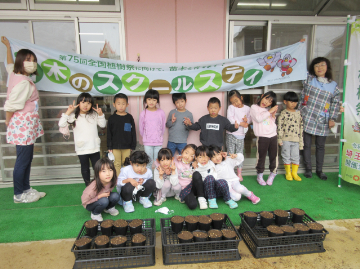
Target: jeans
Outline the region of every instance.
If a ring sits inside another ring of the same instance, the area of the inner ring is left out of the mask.
[[[109,209],[115,206],[119,200],[121,198],[120,197],[119,193],[115,192],[111,192],[109,197],[105,197],[101,198],[97,201],[93,203],[87,205],[86,208],[89,212],[90,211],[95,215],[101,214],[104,209]]]
[[[147,166],[147,168],[152,169],[152,165],[155,160],[157,159],[159,150],[163,147],[161,146],[145,146],[144,144],[144,150],[150,159],[150,161]]]
[[[23,193],[26,190],[30,189],[30,185],[29,181],[30,177],[31,164],[33,157],[34,144],[30,145],[16,145],[16,150],[17,156],[13,172],[14,195],[18,195]]]
[[[176,143],[168,141],[167,148],[168,148],[172,151],[173,157],[175,154],[177,148],[179,154],[180,156],[183,149],[187,144],[188,143]]]
[[[79,161],[80,159],[81,169],[81,173],[83,178],[86,185],[87,187],[90,183],[90,173],[89,158],[91,161],[91,163],[94,170],[95,163],[100,159],[100,152],[97,152],[92,154],[78,155]]]

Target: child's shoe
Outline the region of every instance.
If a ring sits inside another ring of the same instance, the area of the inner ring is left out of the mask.
[[[128,201],[123,201],[123,204],[124,210],[126,213],[130,213],[135,211],[132,201],[132,200]]]
[[[32,187],[28,190],[24,191],[24,193],[32,193],[36,194],[41,198],[45,197],[46,195],[46,193],[44,192],[40,192],[35,189],[32,188]]]
[[[251,196],[247,197],[254,205],[260,202],[260,198],[254,195],[252,191],[251,193]]]
[[[162,203],[166,201],[166,198],[165,197],[161,197],[158,201],[154,201],[154,205],[156,206],[160,206]]]
[[[218,208],[218,206],[216,202],[216,198],[212,198],[214,199],[208,199],[209,204],[209,208],[216,209]]]
[[[144,208],[148,208],[152,207],[152,204],[148,197],[140,197],[140,201],[139,199],[140,204],[142,204]]]
[[[119,211],[114,207],[108,209],[104,209],[104,212],[109,214],[113,216],[117,216],[119,213]]]
[[[181,203],[185,203],[185,202],[180,200],[182,199],[178,196],[173,197]]]
[[[292,175],[293,179],[297,181],[301,181],[302,180],[298,175],[298,173],[297,175],[299,165],[293,164],[292,165]]]
[[[206,199],[203,197],[198,197],[198,200],[201,211],[202,210],[208,209],[208,205]]]
[[[13,199],[14,201],[14,203],[30,203],[38,201],[40,198],[40,196],[39,195],[35,193],[30,193],[31,192],[27,193],[23,193],[20,195],[14,195]]]
[[[92,213],[91,214],[91,219],[93,220],[97,220],[99,222],[103,221],[103,219],[101,213],[96,215]]]
[[[284,164],[286,174],[285,175],[286,180],[291,181],[293,180],[293,176],[292,176],[290,164]]]
[[[237,176],[239,177],[239,181],[243,181],[243,180],[242,173],[241,175],[242,169],[241,168],[237,168]]]
[[[258,175],[257,173],[257,181],[260,185],[265,186],[266,184],[266,183],[263,178],[263,173],[259,173]]]
[[[230,209],[233,209],[238,207],[238,204],[234,201],[231,199],[230,200],[225,202],[225,203],[229,205]]]
[[[277,174],[276,174],[272,172],[271,172],[266,183],[267,183],[267,185],[271,186],[273,183],[274,179]]]

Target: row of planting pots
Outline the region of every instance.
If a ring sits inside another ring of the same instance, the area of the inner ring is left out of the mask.
[[[181,231],[178,235],[179,244],[180,243],[184,243],[201,242],[211,241],[228,240],[234,240],[236,239],[236,235],[235,231],[228,229],[224,229],[220,230],[216,229],[212,229],[207,232],[206,231],[196,230],[192,232],[188,231]]]
[[[269,237],[283,236],[287,236],[299,234],[318,233],[322,233],[322,232],[324,228],[322,224],[314,222],[310,222],[312,223],[301,224],[303,223],[295,223],[291,226],[292,225],[281,225],[283,226],[271,225],[267,226],[267,229]]]
[[[225,215],[223,214],[217,213],[213,213],[209,217],[205,215],[199,216],[192,216],[192,215],[184,217],[180,216],[174,216],[170,219],[172,231],[177,234],[181,232],[183,229],[184,223],[185,221],[185,226],[187,231],[192,232],[196,230],[206,231],[206,232],[210,230],[211,228],[219,230],[221,229],[225,220]]]
[[[111,236],[115,234],[116,235],[121,235],[125,236],[129,228],[131,235],[139,233],[142,233],[142,230],[143,220],[137,219],[132,220],[129,224],[126,220],[120,219],[116,220],[116,221],[109,219],[104,221],[103,221],[100,226],[102,235]],[[85,223],[86,235],[91,237],[95,237],[97,235],[98,231],[98,221],[94,220],[90,220],[86,222]]]

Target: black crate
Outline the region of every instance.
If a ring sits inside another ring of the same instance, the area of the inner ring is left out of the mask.
[[[92,267],[88,264],[94,263],[95,264],[108,264],[109,267],[103,266],[99,268],[112,268],[113,264],[122,263],[121,261],[124,260],[124,264],[129,264],[123,267],[133,267],[151,265],[155,265],[155,244],[156,230],[155,219],[143,219],[142,234],[146,236],[146,245],[139,247],[131,247],[131,235],[128,229],[126,236],[128,240],[125,247],[114,248],[109,245],[109,248],[95,249],[94,238],[91,244],[91,248],[86,250],[78,250],[74,243],[71,251],[74,253],[76,261],[75,265],[78,268],[98,268],[97,266]],[[84,224],[76,240],[86,235],[86,230]],[[98,236],[102,232],[98,231]],[[131,222],[131,219],[126,221]]]
[[[324,241],[326,236],[329,232],[325,229],[323,229],[322,233],[313,233],[287,236],[269,237],[267,229],[262,227],[260,220],[260,212],[254,212],[258,215],[258,219],[255,227],[251,229],[244,219],[244,213],[239,213],[241,220],[241,225],[251,237],[255,244],[260,247],[263,246],[271,246],[293,244],[299,244],[316,242],[320,242]],[[316,222],[312,218],[305,214],[303,219],[303,223]],[[289,217],[286,225],[293,225],[292,218],[292,213],[288,209]],[[275,218],[273,223],[275,225]]]
[[[294,255],[314,253],[320,253],[326,251],[323,246],[323,242],[316,242],[296,244],[281,245],[269,246],[258,246],[251,237],[246,230],[242,224],[239,230],[242,237],[248,248],[255,258],[275,257],[282,256]]]
[[[238,250],[238,246],[241,238],[228,216],[225,213],[225,218],[222,229],[226,228],[236,232],[236,239],[230,240],[211,241],[182,244],[179,243],[177,235],[172,231],[171,226],[170,218],[162,218],[161,221],[162,248],[163,256],[163,262],[165,265],[174,264],[197,263],[219,261],[223,261],[240,260],[241,258]],[[187,230],[185,224],[183,226],[183,230]]]

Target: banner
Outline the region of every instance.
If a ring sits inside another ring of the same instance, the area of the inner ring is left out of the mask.
[[[94,57],[60,51],[9,38],[12,53],[16,54],[19,49],[26,48],[31,50],[37,55],[39,75],[32,77],[37,86],[38,90],[65,93],[78,94],[82,92],[88,92],[94,96],[113,95],[120,92],[130,96],[144,95],[148,88],[156,89],[162,94],[180,92],[203,92],[226,91],[233,89],[240,90],[293,81],[304,80],[306,76],[306,43],[301,42],[271,51],[226,60],[202,62],[165,64],[159,63],[133,62],[116,60]]]
[[[347,67],[346,87],[345,96],[344,138],[346,141],[343,147],[342,173],[342,179],[348,182],[360,185],[360,52],[360,21],[358,20],[352,23],[348,58],[351,63]]]

